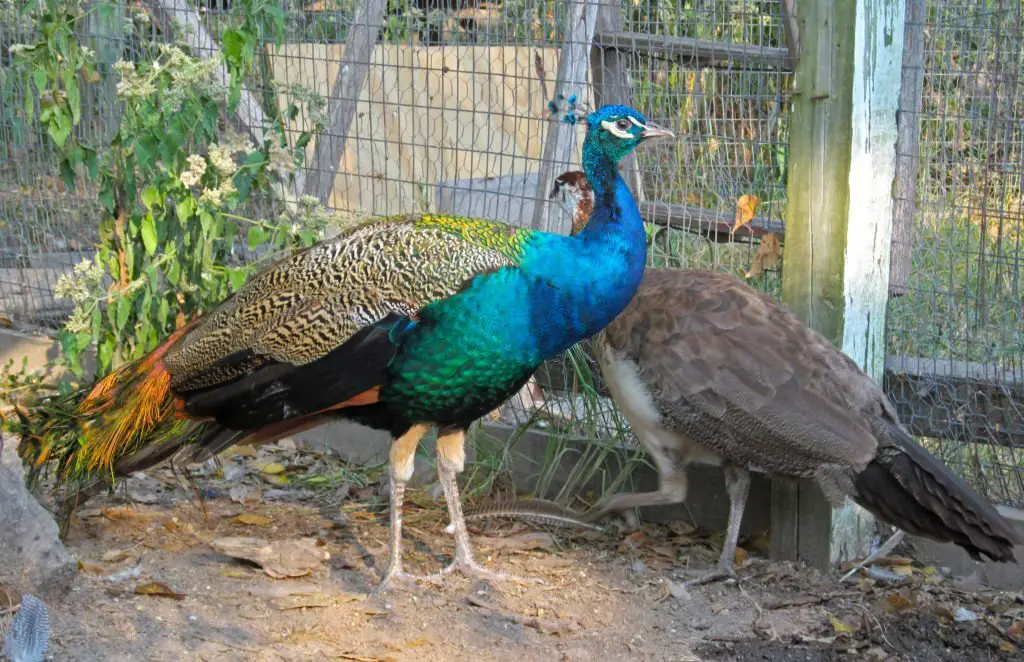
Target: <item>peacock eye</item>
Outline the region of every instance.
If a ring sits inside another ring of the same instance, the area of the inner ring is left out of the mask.
[[[626,118],[620,118],[616,123],[616,128],[622,131],[629,131],[631,128],[631,122]]]

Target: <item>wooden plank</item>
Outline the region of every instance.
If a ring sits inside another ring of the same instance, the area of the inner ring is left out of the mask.
[[[762,217],[756,217],[748,224],[732,233],[735,216],[734,212],[717,211],[693,206],[658,202],[641,202],[639,206],[644,221],[661,226],[685,230],[709,237],[719,242],[738,240],[744,240],[752,236],[758,238],[770,233],[778,235],[781,241],[784,231],[784,227],[782,222]]]
[[[911,266],[912,235],[916,205],[919,165],[920,119],[922,108],[924,84],[924,38],[925,0],[906,0],[905,43],[902,66],[903,75],[899,99],[896,179],[893,193],[894,199],[889,291],[891,296],[901,296],[906,292]]]
[[[592,82],[594,91],[595,107],[613,104],[633,105],[632,85],[629,78],[626,55],[617,49],[594,46],[591,49],[590,62]],[[597,16],[596,32],[607,32],[622,31],[621,3],[616,0],[601,0]],[[620,168],[627,185],[638,202],[644,199],[643,183],[638,164],[637,153],[633,152],[620,162]]]
[[[783,270],[782,299],[801,320],[822,333],[881,383],[884,365],[884,326],[887,301],[892,212],[891,190],[895,171],[896,111],[899,94],[903,44],[904,0],[819,0],[798,3],[797,14],[801,54],[796,69],[791,125],[785,265]],[[797,509],[780,509],[772,527],[791,527],[795,516],[798,530],[797,556],[824,569],[867,551],[872,529],[871,516],[852,503],[836,509],[828,508],[821,497],[800,496]]]
[[[316,139],[316,145],[303,189],[305,194],[315,197],[324,205],[328,205],[335,180],[335,174],[344,150],[350,127],[356,112],[359,95],[369,70],[370,61],[387,5],[387,0],[369,0],[355,3],[354,15],[346,40],[343,57],[329,97],[329,117],[327,129]]]
[[[574,95],[582,98],[586,83],[586,76],[596,23],[598,0],[586,0],[572,4],[567,15],[554,93],[566,97]],[[557,114],[549,119],[549,126],[536,189],[534,213],[531,227],[548,232],[567,234],[571,225],[563,214],[549,214],[548,196],[557,173],[570,169],[577,136],[577,128],[561,121],[562,115]]]
[[[757,70],[772,69],[792,71],[794,65],[788,48],[758,46],[722,41],[618,31],[602,31],[593,38],[599,47],[629,52],[647,52],[672,56],[679,59],[682,64],[697,68],[701,67]]]

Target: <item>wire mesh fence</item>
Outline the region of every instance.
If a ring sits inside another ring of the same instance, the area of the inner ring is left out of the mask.
[[[908,34],[915,30],[923,39],[919,62],[905,60],[904,78],[919,78],[922,95],[901,103],[900,114],[919,129],[919,145],[906,145],[899,158],[914,157],[919,170],[915,186],[908,187],[896,206],[908,203],[913,211],[904,240],[910,261],[905,293],[890,302],[887,319],[890,361],[889,393],[906,418],[937,454],[992,499],[1005,503],[1024,502],[1024,412],[1021,408],[1024,391],[1024,303],[1021,280],[1024,213],[1024,8],[1020,0],[912,0],[908,5]]]
[[[313,196],[341,214],[460,213],[535,226],[547,191],[537,185],[551,125],[547,103],[561,88],[589,103],[627,101],[680,136],[673,144],[651,145],[637,153],[635,186],[648,227],[650,265],[726,270],[775,295],[779,291],[792,63],[784,0],[637,0],[593,7],[573,0],[369,0],[269,2],[286,16],[279,46],[267,39],[255,52],[256,74],[246,79],[240,125],[295,103],[299,111],[287,127],[294,135],[322,123],[326,130],[308,145],[291,194]],[[891,360],[890,393],[931,446],[997,501],[1021,500],[1020,462],[1005,431],[1022,427],[1014,400],[1021,368],[1019,265],[1021,212],[1021,3],[1008,0],[926,0],[921,104],[900,111],[920,125],[919,170],[908,190],[915,207],[909,237],[911,265],[906,291],[890,307],[889,332]],[[69,192],[56,175],[50,142],[21,111],[27,94],[9,47],[29,40],[36,26],[8,0],[0,2],[0,310],[16,326],[56,329],[66,318],[71,306],[52,295],[57,278],[91,253],[101,209],[87,184]],[[118,3],[114,12],[92,13],[78,27],[98,58],[100,77],[83,100],[83,126],[98,143],[111,138],[119,126],[114,62],[144,58],[149,45],[180,40],[195,54],[213,53],[237,3],[146,0],[140,5]],[[607,400],[565,396],[567,382],[581,375],[568,369],[544,395],[547,419],[585,421],[585,434],[614,435],[622,428]],[[933,376],[940,361],[994,366],[979,379],[945,381]],[[933,409],[923,415],[909,402],[924,380],[935,392]],[[283,202],[261,198],[246,213],[276,219]],[[573,45],[587,55],[585,66],[560,68],[560,55]],[[578,132],[553,174],[576,165],[582,132]],[[523,405],[510,411],[513,423],[531,415]],[[587,17],[592,34],[568,20],[575,15]],[[738,217],[747,224],[740,232],[729,233]],[[170,17],[192,28],[173,29]]]

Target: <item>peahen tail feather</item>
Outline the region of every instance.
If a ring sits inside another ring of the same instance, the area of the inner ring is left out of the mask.
[[[854,498],[863,507],[889,523],[909,533],[944,542],[952,542],[964,549],[972,558],[979,559],[984,555],[995,561],[1014,562],[1014,545],[1020,542],[1012,527],[992,506],[925,449],[918,445],[901,427],[879,420],[875,431],[881,443],[876,457],[854,480]]]

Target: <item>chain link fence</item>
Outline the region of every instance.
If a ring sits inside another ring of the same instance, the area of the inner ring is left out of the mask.
[[[538,190],[549,130],[547,102],[560,89],[578,93],[586,103],[628,102],[680,136],[673,144],[652,144],[639,151],[630,176],[648,226],[651,265],[726,270],[773,294],[779,293],[792,65],[788,0],[636,0],[591,6],[569,0],[310,0],[285,0],[286,29],[282,43],[259,48],[257,74],[247,81],[249,119],[298,99],[300,110],[289,128],[296,133],[323,121],[328,130],[309,145],[294,193],[315,196],[335,211],[354,214],[461,213],[534,226],[543,220],[544,187]],[[925,442],[997,502],[1022,499],[1019,439],[1023,436],[1018,401],[1022,365],[1020,263],[1022,124],[1021,0],[926,0],[908,30],[925,28],[921,61],[906,64],[920,79],[919,101],[902,106],[900,118],[919,126],[918,141],[905,150],[917,166],[900,187],[912,218],[898,237],[910,255],[903,290],[890,306],[888,391]],[[0,0],[0,313],[17,328],[57,329],[71,305],[52,296],[56,279],[92,252],[99,214],[95,191],[83,186],[69,193],[56,176],[50,142],[19,111],[26,96],[9,47],[29,39],[34,28],[15,7]],[[144,42],[183,39],[195,53],[212,52],[232,3],[192,4],[186,0],[147,0],[82,22],[82,36],[96,52],[101,76],[84,101],[82,129],[101,142],[117,130],[114,61],[139,57]],[[607,400],[578,403],[554,389],[545,390],[548,419],[592,419],[587,428],[620,429]],[[557,158],[551,177],[578,162],[580,132]],[[248,213],[274,218],[281,203],[263,199]],[[574,47],[587,61],[559,69],[562,50]],[[168,31],[168,16],[192,25],[191,31]],[[513,421],[529,415],[524,406],[513,412]],[[586,16],[582,29],[571,17]]]
[[[904,82],[920,91],[901,98],[900,118],[919,133],[900,147],[900,174],[916,184],[898,186],[893,272],[902,285],[902,294],[890,302],[887,321],[889,344],[888,393],[924,443],[990,498],[1000,503],[1024,502],[1024,343],[1022,280],[1024,213],[1024,6],[1019,0],[912,0],[908,1],[907,52],[904,62]],[[900,258],[906,261],[903,275],[897,269]]]

